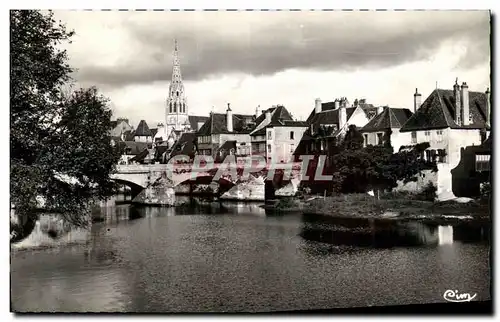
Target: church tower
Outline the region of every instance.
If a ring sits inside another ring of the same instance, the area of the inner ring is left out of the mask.
[[[177,40],[175,40],[174,48],[172,78],[169,88],[169,93],[166,102],[166,125],[165,129],[167,134],[174,130],[189,130],[188,106],[186,97],[185,96],[184,86],[182,80],[178,51]]]

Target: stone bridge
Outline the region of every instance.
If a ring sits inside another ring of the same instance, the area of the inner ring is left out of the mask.
[[[117,165],[117,171],[110,177],[117,182],[128,186],[135,190],[141,190],[146,188],[160,178],[169,179],[172,181],[174,186],[184,183],[197,181],[201,178],[205,178],[209,181],[222,179],[234,183],[246,179],[249,175],[266,177],[272,169],[253,167],[246,167],[241,163],[232,168],[222,163],[209,168],[205,168],[201,167],[193,170],[193,164],[154,164],[146,165],[142,164],[132,165]],[[282,164],[276,165],[274,171],[279,171],[279,169],[288,169],[288,179],[300,179],[301,175],[300,170],[301,162],[296,163]],[[218,178],[213,177],[218,176]]]

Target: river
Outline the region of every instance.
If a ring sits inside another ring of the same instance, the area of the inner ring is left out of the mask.
[[[443,293],[449,289],[478,295],[473,300],[490,300],[490,279],[489,246],[487,242],[457,240],[453,236],[453,226],[428,230],[439,242],[414,246],[374,247],[350,241],[336,245],[307,237],[315,234],[315,224],[300,214],[269,215],[256,204],[225,203],[223,207],[200,209],[149,208],[124,204],[100,209],[104,221],[92,225],[87,244],[41,250],[13,252],[11,256],[11,296],[12,310],[19,312],[45,311],[72,312],[258,312],[443,302]]]

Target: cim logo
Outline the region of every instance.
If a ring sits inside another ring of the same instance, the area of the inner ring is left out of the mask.
[[[473,300],[476,296],[478,294],[474,293],[472,296],[470,293],[460,293],[456,290],[446,290],[443,296],[445,300],[449,301],[450,302],[469,302]]]

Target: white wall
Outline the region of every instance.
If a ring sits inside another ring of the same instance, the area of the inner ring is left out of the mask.
[[[271,158],[272,161],[277,163],[284,162],[288,162],[292,161],[292,157],[293,153],[297,147],[307,127],[290,127],[280,126],[266,129],[266,139],[267,159]],[[290,132],[294,132],[294,138],[290,140]],[[271,133],[271,139],[267,139],[269,138],[268,133]],[[269,145],[272,148],[269,152]]]
[[[152,142],[152,137],[150,136],[135,136],[134,139],[135,142],[150,142],[148,143]]]

